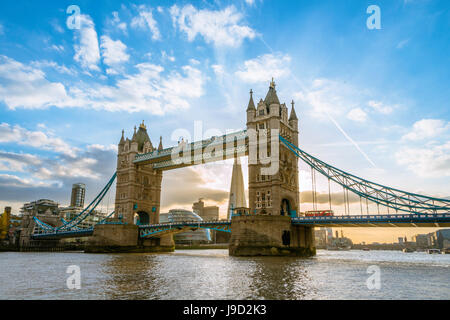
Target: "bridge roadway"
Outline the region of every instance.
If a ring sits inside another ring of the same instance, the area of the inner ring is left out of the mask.
[[[333,216],[325,217],[296,217],[292,218],[292,224],[313,227],[440,227],[450,227],[450,213],[442,214],[414,214],[360,215]],[[231,221],[185,221],[187,222],[170,223],[150,225],[143,225],[139,226],[139,233],[141,238],[145,238],[158,237],[166,233],[177,233],[201,228],[210,229],[226,232],[231,232]],[[93,228],[86,228],[88,229],[69,231],[61,231],[50,233],[35,234],[31,237],[36,240],[47,240],[65,238],[75,238],[92,236],[93,232]]]

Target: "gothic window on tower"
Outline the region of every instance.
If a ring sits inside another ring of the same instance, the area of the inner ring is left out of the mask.
[[[256,203],[256,207],[257,209],[261,208],[261,201],[260,192],[257,192]]]
[[[259,111],[259,115],[262,116],[264,115],[264,109],[262,109]]]
[[[259,129],[265,129],[265,127],[264,123],[260,123],[262,124],[259,124]]]
[[[267,197],[266,195],[267,202],[267,206],[268,208],[272,207],[271,192],[269,191],[267,191]]]

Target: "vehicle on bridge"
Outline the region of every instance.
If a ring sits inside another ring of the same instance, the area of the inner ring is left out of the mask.
[[[330,216],[334,216],[334,211],[332,210],[316,210],[314,211],[307,211],[305,212],[305,216],[310,217]]]

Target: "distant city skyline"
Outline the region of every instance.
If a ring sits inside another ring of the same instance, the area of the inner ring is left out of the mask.
[[[132,4],[104,1],[80,0],[76,4],[80,9],[80,29],[69,29],[67,7],[75,3],[64,1],[39,3],[19,1],[0,3],[0,181],[0,207],[12,206],[14,214],[25,203],[46,197],[68,206],[72,184],[81,182],[86,184],[86,202],[90,201],[115,171],[117,148],[122,129],[131,137],[134,126],[145,120],[152,143],[157,146],[161,135],[164,147],[174,146],[178,138],[173,132],[181,128],[193,133],[195,121],[202,121],[203,132],[245,129],[245,113],[251,88],[256,102],[263,98],[273,76],[281,103],[294,100],[299,121],[301,148],[330,164],[369,180],[412,192],[449,198],[450,160],[450,69],[448,31],[450,27],[450,4],[446,1],[377,1],[381,14],[381,29],[369,30],[366,25],[368,3],[248,0],[210,3],[202,2],[136,1]],[[226,217],[233,161],[225,161],[222,165],[214,164],[170,171],[163,178],[162,212],[177,208],[190,210],[193,202],[204,197],[205,205],[219,205],[221,217]],[[431,232],[436,228],[404,229],[349,229],[343,231],[356,242],[391,242],[399,237]],[[311,180],[309,168],[300,162],[300,190],[303,201],[301,211],[311,209]],[[338,214],[343,214],[339,187],[332,186],[333,198],[332,209]],[[318,177],[317,191],[328,193],[327,179]],[[242,158],[244,186],[248,186],[247,160]],[[359,198],[352,199],[352,211],[361,212]],[[320,208],[328,209],[328,201],[319,195]]]

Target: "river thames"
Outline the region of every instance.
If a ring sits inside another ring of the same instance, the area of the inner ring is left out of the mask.
[[[51,253],[0,253],[0,299],[145,299],[174,300],[185,299],[192,300],[248,299],[252,300],[269,299],[403,299],[450,299],[450,255],[419,253],[406,253],[395,251],[334,251],[318,250],[317,256],[310,258],[263,257],[241,258],[228,256],[228,250],[178,250],[173,254],[86,254],[79,252]],[[68,277],[67,268],[72,265],[79,265],[81,273],[81,289],[68,289],[66,283]],[[369,290],[366,281],[371,275],[367,271],[370,266],[378,266],[381,288]]]

